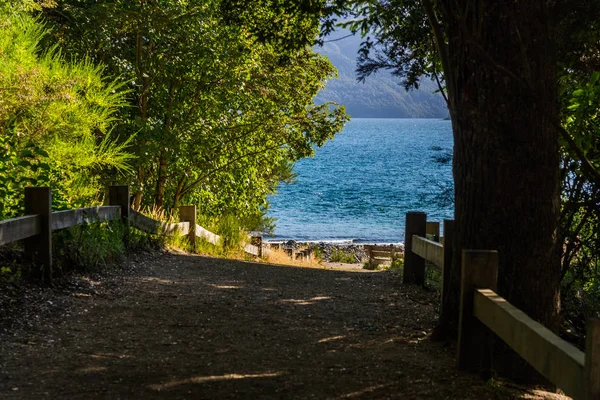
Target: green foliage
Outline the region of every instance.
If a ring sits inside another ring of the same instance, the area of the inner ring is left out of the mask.
[[[15,217],[23,214],[23,206],[22,187],[26,185],[37,186],[47,186],[49,182],[50,167],[48,163],[48,153],[32,142],[26,143],[20,146],[19,139],[13,129],[7,129],[4,135],[0,135],[0,196],[3,200],[0,204],[0,219],[5,219]]]
[[[433,265],[426,265],[425,272],[425,286],[432,289],[437,290],[441,290],[442,284],[442,271],[440,267]]]
[[[100,173],[106,169],[127,171],[127,163],[132,157],[125,152],[126,143],[120,145],[111,141],[109,133],[114,121],[114,112],[124,104],[124,95],[120,84],[102,79],[102,68],[95,66],[87,59],[77,62],[66,62],[59,51],[54,48],[44,51],[40,50],[40,42],[46,33],[42,25],[31,17],[19,11],[14,2],[2,2],[0,7],[0,113],[0,194],[6,200],[0,207],[0,219],[20,214],[24,185],[45,185],[53,187],[55,208],[86,205],[96,202],[101,189],[99,183]]]
[[[126,236],[125,243],[127,253],[133,252],[156,251],[163,250],[168,247],[168,238],[161,235],[151,235],[131,227]]]
[[[367,262],[363,264],[363,269],[374,270],[387,270],[392,271],[401,275],[403,270],[404,264],[404,259],[403,255],[395,255],[392,259],[391,264],[372,265]]]
[[[120,110],[124,122],[116,129],[123,138],[136,134],[134,148],[138,157],[134,163],[136,176],[128,176],[136,194],[137,205],[155,205],[169,209],[184,203],[200,205],[199,213],[213,217],[235,215],[241,218],[253,217],[266,207],[266,196],[274,191],[279,182],[291,180],[293,161],[312,155],[314,146],[320,146],[342,128],[347,118],[342,108],[329,105],[313,106],[312,99],[335,72],[330,63],[304,46],[284,49],[249,33],[254,23],[271,15],[289,15],[291,19],[282,19],[287,37],[292,32],[316,33],[318,18],[305,18],[299,13],[290,13],[269,2],[253,4],[234,20],[222,12],[242,5],[236,3],[227,8],[218,0],[167,1],[160,3],[114,1],[94,2],[63,0],[43,13],[54,26],[58,45],[70,54],[87,55],[107,64],[107,74],[124,77],[133,95],[129,107]]]
[[[342,249],[333,247],[330,259],[332,263],[333,262],[350,263],[355,263],[355,258],[353,253],[351,252],[347,252]]]
[[[22,266],[16,261],[18,260],[14,260],[10,265],[6,265],[0,266],[0,282],[5,281],[13,282],[17,282],[21,279],[22,275]]]
[[[585,333],[585,322],[588,318],[597,316],[600,308],[600,284],[598,278],[600,271],[600,182],[590,178],[580,158],[570,154],[568,144],[563,141],[563,158],[561,230],[565,244],[563,249],[562,266],[561,300],[563,319],[574,340],[582,346]],[[595,170],[600,168],[600,72],[593,72],[589,78],[586,74],[564,76],[563,80],[564,124],[575,142]]]
[[[390,266],[390,270],[400,273],[404,272],[403,271],[404,265],[404,257],[402,256],[397,256],[392,259],[392,262]]]
[[[198,216],[198,224],[208,230],[222,237],[222,240],[219,247],[221,248],[222,254],[233,253],[238,252],[242,244],[249,242],[249,238],[244,229],[245,225],[245,220],[234,215],[228,214],[215,217],[204,215]],[[209,246],[203,246],[204,249],[213,249]]]
[[[321,261],[323,258],[323,253],[322,249],[318,246],[312,246],[314,258],[318,261]]]
[[[368,270],[372,270],[375,268],[372,265],[367,262],[365,262],[364,264],[363,262],[363,267],[361,268]]]
[[[197,240],[195,252],[199,254],[203,254],[218,257],[227,256],[228,254],[222,246],[216,245],[209,242],[204,238],[197,238]]]
[[[53,248],[55,267],[63,273],[72,270],[95,271],[118,265],[125,258],[125,229],[123,224],[119,222],[96,222],[65,229],[53,234]]]

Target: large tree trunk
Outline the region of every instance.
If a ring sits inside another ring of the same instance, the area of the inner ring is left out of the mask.
[[[456,249],[497,249],[500,257],[498,290],[501,295],[529,315],[551,329],[557,330],[559,302],[560,247],[557,234],[559,211],[559,166],[558,133],[552,122],[557,120],[556,58],[553,37],[551,12],[544,1],[512,2],[458,0],[443,2],[441,8],[447,42],[447,64],[445,68],[454,135],[454,157]],[[446,305],[441,321],[443,330],[456,331],[458,308],[454,302]],[[453,265],[454,271],[450,289],[454,299],[458,299],[461,251],[457,251]]]

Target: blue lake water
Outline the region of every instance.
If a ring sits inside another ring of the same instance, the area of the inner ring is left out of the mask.
[[[429,220],[440,221],[445,218],[453,218],[453,205],[451,201],[452,179],[451,160],[453,142],[450,121],[435,119],[353,119],[346,126],[343,132],[317,151],[314,158],[300,160],[294,168],[297,178],[296,183],[280,186],[277,194],[270,197],[269,215],[278,219],[274,239],[315,240],[353,240],[357,242],[399,242],[404,240],[405,213],[409,211],[425,211]]]

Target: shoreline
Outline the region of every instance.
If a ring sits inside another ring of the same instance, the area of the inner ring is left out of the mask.
[[[263,239],[263,243],[271,245],[272,244],[277,244],[281,245],[284,244],[311,245],[320,244],[342,246],[360,246],[367,245],[390,246],[397,246],[404,247],[404,241],[369,240],[357,239]]]
[[[369,261],[369,255],[366,246],[394,247],[398,249],[398,253],[404,254],[404,244],[401,242],[355,242],[352,240],[308,240],[304,241],[286,240],[263,240],[263,244],[271,248],[276,248],[285,249],[293,254],[293,252],[303,249],[308,248],[318,252],[320,258],[327,263],[340,263],[361,264]]]

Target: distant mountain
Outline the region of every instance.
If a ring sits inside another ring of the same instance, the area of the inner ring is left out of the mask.
[[[339,78],[328,82],[326,88],[317,95],[316,103],[331,101],[346,106],[348,114],[356,118],[443,118],[448,116],[448,111],[443,98],[439,93],[434,93],[437,88],[436,84],[428,80],[421,81],[420,90],[412,90],[408,92],[400,85],[399,79],[394,77],[388,71],[381,71],[367,78],[365,83],[358,83],[356,77],[356,59],[361,40],[360,36],[355,35],[338,41],[325,43],[324,47],[316,47],[315,51],[327,56],[338,70]],[[342,31],[339,36],[345,36]]]

